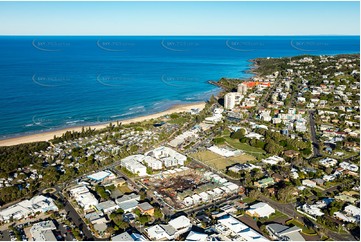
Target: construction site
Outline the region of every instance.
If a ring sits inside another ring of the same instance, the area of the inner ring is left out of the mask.
[[[155,175],[149,178],[145,178],[141,180],[142,184],[147,187],[148,190],[155,191],[154,194],[159,197],[169,205],[176,209],[181,209],[204,202],[212,201],[212,199],[221,197],[233,193],[237,193],[238,186],[234,184],[228,184],[229,182],[225,179],[211,172],[200,169],[194,169],[187,167],[183,167],[172,170],[170,170]],[[225,186],[231,185],[230,189]]]

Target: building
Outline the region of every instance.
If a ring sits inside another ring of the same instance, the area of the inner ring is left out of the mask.
[[[98,182],[103,180],[108,177],[111,179],[113,178],[114,180],[115,176],[112,172],[108,171],[101,171],[96,173],[95,173],[88,176],[87,176],[88,178]]]
[[[198,136],[197,132],[198,134],[199,129],[195,128],[194,129],[186,131],[183,133],[179,135],[169,142],[169,144],[170,146],[175,148],[181,145],[187,141],[195,140]]]
[[[332,158],[325,158],[319,161],[319,163],[325,167],[332,167],[336,165],[337,164],[337,160]]]
[[[132,155],[134,156],[129,156],[121,160],[121,166],[126,168],[129,171],[134,174],[136,174],[139,176],[146,176],[147,174],[146,169],[147,171],[146,166],[142,165],[139,161],[139,159],[143,158],[145,156],[139,155]]]
[[[85,210],[91,209],[92,208],[98,204],[98,201],[93,194],[89,192],[88,188],[84,185],[73,188],[73,189],[70,190],[70,194],[72,195],[79,205],[81,207]]]
[[[56,237],[54,235],[53,230],[56,230],[56,227],[54,223],[50,220],[46,220],[35,224],[31,227],[30,232],[33,241],[57,241]]]
[[[146,241],[146,240],[143,235],[136,233],[131,233],[131,234],[127,232],[124,232],[122,233],[111,237],[111,241]]]
[[[312,216],[318,217],[319,216],[323,216],[324,214],[321,210],[317,205],[311,205],[305,204],[301,206],[301,209],[308,214]]]
[[[300,233],[302,229],[296,226],[290,227],[279,224],[274,223],[266,225],[266,229],[272,239],[280,241],[305,241],[305,240]]]
[[[317,183],[314,181],[307,179],[303,180],[302,181],[302,185],[310,187],[312,187],[312,188],[317,186]]]
[[[147,202],[144,202],[139,204],[138,203],[137,207],[140,211],[142,214],[146,214],[150,216],[153,216],[154,214],[154,207]]]
[[[261,202],[258,203],[253,205],[252,204],[246,212],[249,215],[253,217],[256,217],[260,218],[264,217],[268,217],[272,214],[275,213],[275,209],[274,209],[269,205],[265,203]]]
[[[216,224],[215,228],[219,234],[223,235],[225,238],[224,240],[245,241],[267,241],[267,239],[259,233],[254,230],[245,224],[233,217],[229,215],[226,215],[218,219],[218,224]]]
[[[360,208],[357,207],[353,205],[347,205],[344,209],[345,212],[349,215],[350,215],[354,217],[358,217],[359,219],[360,215]]]
[[[237,92],[243,95],[246,95],[247,93],[248,88],[246,84],[242,83],[238,85],[237,88]]]
[[[207,236],[207,234],[195,231],[192,230],[188,235],[185,240],[186,241],[207,241],[208,234]]]
[[[187,232],[191,229],[192,225],[190,221],[186,216],[183,215],[171,220],[170,220],[168,224],[174,228],[176,232],[175,233],[174,237],[176,238],[180,235]]]
[[[259,188],[265,188],[275,184],[275,182],[273,178],[271,177],[267,177],[269,178],[264,178],[255,182],[254,185]]]
[[[167,233],[161,226],[162,225],[155,225],[145,229],[146,232],[149,238],[154,241],[163,241],[165,240],[169,241],[174,239],[174,234],[172,234],[172,232]]]
[[[35,214],[39,212],[44,213],[48,211],[58,211],[58,207],[54,203],[53,199],[46,197],[42,195],[38,195],[40,196],[35,196],[29,200],[24,200],[7,208],[0,211],[0,221],[3,222],[8,222],[12,219],[17,220],[19,220]]]
[[[183,166],[185,161],[187,160],[187,157],[168,147],[162,146],[160,147],[159,147],[146,153],[145,155],[153,157],[163,162],[165,167],[166,167],[179,166],[177,165]]]
[[[147,164],[148,167],[152,168],[152,170],[161,170],[162,168],[162,162],[154,158],[149,156],[145,156],[144,159],[144,163]]]
[[[265,159],[262,159],[262,162],[265,163],[272,165],[275,165],[281,162],[284,162],[284,159],[280,157],[275,155],[276,156],[269,157]]]
[[[115,201],[118,206],[125,212],[130,212],[136,208],[138,208],[137,207],[139,203],[140,197],[138,194],[133,193],[128,195],[124,195],[121,197],[116,199]]]
[[[109,200],[104,202],[103,202],[96,205],[97,210],[101,211],[107,214],[112,212],[120,208],[119,207],[114,201]]]
[[[89,220],[89,222],[93,224],[106,223],[107,221],[102,211],[95,211],[84,215],[85,218]]]
[[[216,146],[212,146],[208,148],[207,149],[215,153],[224,157],[230,157],[238,155],[242,153],[240,150],[232,150],[224,148],[221,148]]]
[[[237,93],[234,93],[230,92],[232,93],[227,93],[224,97],[224,108],[230,110],[231,110],[235,107],[236,103],[236,96],[235,94]]]
[[[284,151],[284,154],[286,157],[293,158],[297,157],[301,154],[297,151],[291,150],[286,150],[288,151]]]

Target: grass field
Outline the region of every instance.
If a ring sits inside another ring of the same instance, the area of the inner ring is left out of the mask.
[[[118,187],[118,188],[123,194],[130,193],[133,191],[125,184],[123,184],[123,185]]]
[[[225,140],[228,145],[236,149],[238,149],[242,150],[246,153],[253,156],[259,160],[267,157],[266,155],[266,151],[263,150],[259,148],[253,147],[247,144],[243,143],[242,144],[239,140],[230,138],[231,137],[224,137]]]
[[[207,150],[208,151],[204,151],[191,154],[190,156],[196,159],[201,161],[210,166],[219,170],[223,170],[227,167],[237,163],[244,163],[248,161],[252,161],[256,159],[253,156],[246,154],[241,155],[233,157],[226,158]]]
[[[315,234],[315,231],[313,229],[309,228],[308,229],[305,225],[298,221],[294,219],[292,219],[288,221],[287,220],[286,225],[292,225],[297,226],[301,228],[302,228],[302,232],[308,234]]]

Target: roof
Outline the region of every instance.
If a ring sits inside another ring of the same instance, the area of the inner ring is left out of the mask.
[[[163,239],[165,238],[169,240],[171,237],[167,234],[163,228],[158,225],[154,225],[146,229],[148,236],[152,239],[158,240]]]
[[[169,225],[173,226],[176,230],[178,230],[182,228],[186,227],[190,225],[190,221],[186,216],[182,215],[182,216],[176,218],[170,221],[169,220]]]
[[[138,206],[141,210],[146,211],[153,209],[154,207],[147,202],[143,202],[143,203],[138,204]]]
[[[55,224],[50,220],[46,220],[35,224],[31,227],[30,232],[32,236],[34,241],[55,241],[57,240],[54,235],[52,231],[53,230],[57,229],[56,228]]]
[[[168,225],[161,224],[160,227],[164,229],[163,230],[169,235],[172,236],[176,233],[176,229],[172,226],[167,224]]]
[[[94,180],[99,181],[100,181],[111,175],[111,173],[109,172],[104,171],[100,171],[100,172],[95,173],[88,176],[87,177]]]
[[[347,212],[348,212],[354,216],[359,215],[360,215],[360,208],[357,207],[353,205],[349,205],[347,206],[343,209]]]
[[[113,241],[134,241],[134,240],[128,232],[124,232],[115,236],[112,236],[111,239]]]
[[[267,240],[267,239],[247,225],[243,223],[237,219],[229,215],[225,215],[227,216],[222,217],[218,220],[219,222],[220,223],[238,235],[243,238],[243,240],[249,241],[256,240],[260,240],[264,241]]]
[[[185,241],[206,241],[206,240],[208,236],[207,234],[194,231],[190,231],[190,232],[186,238]]]
[[[113,208],[117,206],[114,201],[110,200],[107,201],[103,202],[102,202],[96,205],[96,207],[98,210],[102,210],[110,208]]]
[[[252,214],[253,216],[256,212],[260,217],[267,217],[271,214],[275,212],[275,210],[269,205],[265,203],[262,202],[255,204],[249,207],[248,212]]]
[[[116,203],[119,204],[127,201],[134,200],[138,200],[140,199],[140,195],[134,193],[130,193],[132,194],[124,195],[121,197],[116,199]]]
[[[96,223],[98,224],[94,224],[94,229],[100,232],[104,232],[107,228],[107,227],[106,223]]]
[[[128,201],[127,201],[120,203],[122,204],[118,204],[119,208],[120,208],[125,211],[127,210],[136,208],[137,204],[138,206],[138,201],[132,200]]]

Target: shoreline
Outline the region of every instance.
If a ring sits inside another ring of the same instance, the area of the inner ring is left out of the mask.
[[[90,128],[98,130],[107,127],[111,123],[115,123],[118,121],[123,124],[127,124],[134,123],[161,117],[161,116],[168,115],[174,113],[179,113],[191,110],[196,108],[203,109],[205,106],[206,102],[194,102],[196,103],[182,104],[177,104],[171,107],[164,111],[152,114],[141,116],[123,120],[116,120],[109,122],[101,124],[88,125],[78,126],[60,129],[59,130],[49,131],[33,134],[16,137],[0,140],[0,146],[10,146],[27,143],[43,141],[48,141],[54,138],[55,134],[58,137],[68,131],[81,131],[83,127],[86,128]]]

